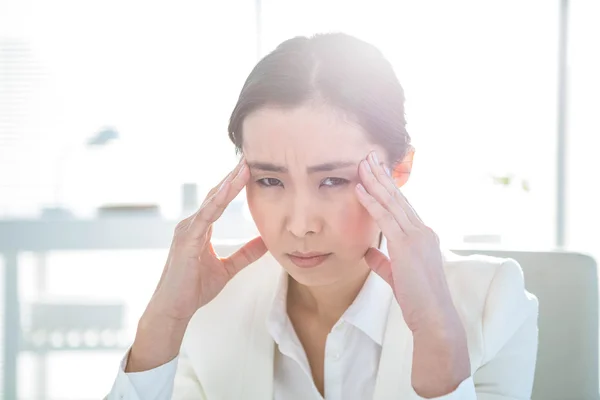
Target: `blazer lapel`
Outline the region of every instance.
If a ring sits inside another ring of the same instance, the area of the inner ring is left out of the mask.
[[[270,306],[271,299],[267,296],[261,296],[257,303],[252,323],[248,328],[248,333],[240,332],[241,335],[246,335],[245,347],[242,351],[240,364],[231,366],[234,368],[241,368],[240,396],[234,398],[259,399],[273,399],[273,384],[274,352],[275,344],[267,330],[266,325],[267,312]]]
[[[406,390],[411,386],[410,378],[410,374],[412,367],[412,334],[408,328],[404,320],[401,309],[395,298],[393,298],[389,313],[382,349],[374,395],[374,400],[400,399],[405,394],[410,393]]]
[[[194,316],[186,333],[186,349],[195,371],[208,399],[273,399],[273,378],[274,342],[266,329],[266,317],[272,303],[276,283],[281,269],[268,253],[254,265],[248,267],[254,270],[243,270],[226,287],[223,294],[202,309]],[[242,286],[251,287],[256,296],[248,296],[246,292],[241,298],[236,296],[236,292]],[[236,315],[227,315],[226,310]]]

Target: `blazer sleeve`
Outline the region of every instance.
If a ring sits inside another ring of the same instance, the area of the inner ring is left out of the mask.
[[[509,259],[499,267],[490,285],[484,310],[482,323],[484,350],[482,365],[473,375],[478,400],[520,400],[531,399],[538,347],[538,316],[539,304],[537,298],[525,290],[523,272],[517,261]]]
[[[522,269],[516,261],[508,259],[497,268],[488,290],[482,317],[483,344],[484,352],[482,365],[460,384],[454,392],[434,399],[436,400],[520,400],[531,399],[538,344],[538,300],[525,290]],[[412,398],[423,399],[412,390]]]
[[[125,373],[124,369],[128,358],[129,351],[122,362],[110,393],[104,400],[183,400],[192,399],[205,400],[206,397],[187,357],[183,354],[160,366],[148,371],[133,373]]]

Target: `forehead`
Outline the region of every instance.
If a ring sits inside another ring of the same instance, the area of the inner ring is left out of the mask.
[[[370,143],[366,133],[360,125],[345,117],[342,113],[323,106],[307,105],[291,109],[271,108],[259,109],[246,117],[243,124],[243,150],[248,159],[276,162],[282,164],[298,163],[305,164],[313,164],[341,159],[358,161],[377,147]]]

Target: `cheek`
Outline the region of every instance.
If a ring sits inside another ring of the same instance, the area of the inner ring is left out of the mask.
[[[338,222],[336,230],[347,239],[350,245],[365,246],[371,246],[379,231],[379,228],[368,212],[358,201],[355,197],[346,200],[342,207],[337,207],[337,214],[336,218]]]

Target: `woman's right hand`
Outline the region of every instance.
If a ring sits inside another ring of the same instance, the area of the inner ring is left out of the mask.
[[[239,193],[245,186],[249,178],[248,168],[243,158],[233,171],[217,186],[210,191],[199,210],[194,214],[180,222],[176,228],[167,261],[157,288],[149,305],[152,311],[176,320],[189,320],[197,309],[207,304],[217,296],[231,278],[238,272],[265,254],[266,248],[262,238],[258,237],[250,241],[229,257],[219,258],[215,252],[211,243],[212,224],[220,217],[226,207]]]
[[[261,236],[251,240],[230,256],[222,259],[215,252],[211,243],[212,224],[219,218],[228,204],[238,195],[249,179],[249,170],[243,158],[234,170],[217,186],[211,190],[198,211],[177,225],[164,269],[156,289],[139,323],[135,341],[130,353],[126,372],[142,371],[154,368],[171,360],[178,354],[186,327],[194,313],[216,297],[235,274],[264,255],[267,250]]]

